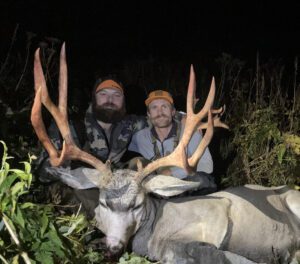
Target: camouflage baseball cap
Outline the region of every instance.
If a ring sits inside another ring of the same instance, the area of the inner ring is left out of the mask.
[[[159,99],[163,99],[167,100],[170,104],[173,104],[173,99],[170,93],[166,91],[160,90],[155,90],[150,93],[148,97],[145,101],[146,106],[148,107],[149,104],[154,100]]]

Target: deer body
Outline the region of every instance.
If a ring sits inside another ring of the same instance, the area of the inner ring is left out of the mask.
[[[300,246],[300,211],[296,204],[300,205],[300,193],[287,187],[277,188],[264,188],[260,186],[247,186],[232,188],[205,196],[172,198],[168,200],[157,199],[146,194],[147,189],[130,187],[130,180],[125,177],[117,180],[119,198],[110,194],[110,189],[116,194],[116,186],[111,185],[109,190],[100,190],[100,203],[96,210],[96,219],[99,224],[99,228],[107,235],[107,246],[116,252],[126,247],[130,240],[132,249],[136,253],[144,256],[148,256],[153,260],[159,260],[163,263],[254,263],[271,263],[276,259],[283,263],[290,263]],[[102,209],[104,203],[106,210]],[[295,203],[290,203],[291,198]],[[124,185],[120,184],[124,179]],[[122,212],[121,208],[127,212]]]
[[[73,188],[82,189],[96,187],[100,189],[99,204],[95,211],[98,228],[106,235],[106,243],[110,253],[117,254],[123,252],[128,245],[137,253],[168,264],[203,263],[208,264],[225,263],[244,264],[257,263],[297,263],[300,259],[300,192],[285,187],[269,188],[258,186],[248,186],[232,188],[205,196],[199,197],[172,198],[167,200],[152,197],[149,193],[169,198],[200,187],[202,183],[186,181],[168,176],[151,174],[158,169],[173,166],[180,167],[192,175],[193,171],[213,136],[213,126],[227,127],[220,120],[218,114],[222,114],[222,109],[216,110],[212,108],[215,92],[214,78],[204,106],[198,113],[194,113],[196,84],[194,70],[191,66],[187,97],[187,114],[184,132],[175,150],[167,156],[151,162],[144,169],[139,162],[137,171],[127,169],[112,171],[109,162],[104,163],[88,153],[79,149],[72,138],[67,117],[67,68],[64,44],[60,60],[59,99],[58,107],[54,105],[49,96],[39,57],[39,50],[35,55],[34,67],[35,87],[35,100],[32,108],[31,121],[38,137],[49,154],[51,165],[58,168],[67,160],[82,160],[96,169],[83,169],[82,175],[77,177],[64,172],[59,176],[63,182]],[[57,150],[48,137],[42,118],[42,104],[46,107],[55,120],[64,140],[63,150]],[[203,138],[192,156],[187,157],[186,148],[194,132],[198,127],[207,128]],[[208,123],[201,123],[206,116],[208,117]]]

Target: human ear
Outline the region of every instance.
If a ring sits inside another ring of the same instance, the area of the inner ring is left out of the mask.
[[[176,112],[176,111],[175,107],[172,107],[172,117],[174,117]]]

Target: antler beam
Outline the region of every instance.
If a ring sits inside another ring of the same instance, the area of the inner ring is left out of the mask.
[[[145,168],[140,170],[137,175],[137,179],[141,180],[152,172],[161,167],[174,166],[180,167],[184,169],[189,173],[192,173],[198,162],[212,138],[213,134],[213,120],[212,116],[211,109],[213,105],[215,94],[215,81],[213,77],[209,93],[204,106],[196,115],[194,111],[196,101],[195,97],[196,83],[194,70],[192,65],[190,71],[190,76],[188,88],[187,101],[187,113],[184,131],[179,143],[174,151],[169,155],[154,161],[146,166]],[[196,130],[201,123],[202,119],[207,116],[208,114],[208,122],[204,125],[207,129],[205,134],[199,145],[196,150],[190,158],[187,158],[186,150],[189,142],[193,134]],[[218,112],[218,110],[214,110],[214,112]]]
[[[111,177],[112,173],[110,169],[109,162],[105,164],[95,157],[77,147],[72,137],[68,121],[67,108],[67,68],[65,48],[65,44],[62,45],[60,56],[59,89],[59,100],[58,107],[54,104],[49,96],[43,71],[40,59],[40,48],[35,52],[34,67],[35,97],[31,115],[31,122],[38,137],[48,153],[50,158],[50,162],[52,166],[60,166],[67,160],[79,160],[89,164],[101,172],[104,172],[105,177]],[[42,104],[46,107],[53,117],[64,140],[62,151],[57,150],[51,141],[47,133],[42,117],[41,108],[42,110]]]

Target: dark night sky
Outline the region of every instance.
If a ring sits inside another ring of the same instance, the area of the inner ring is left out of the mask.
[[[186,60],[188,64],[195,63],[195,58],[215,59],[225,52],[243,60],[254,60],[258,50],[263,57],[286,58],[293,58],[300,54],[300,21],[299,16],[300,2],[291,4],[287,1],[280,2],[255,0],[249,1],[194,1],[199,4],[188,4],[189,1],[148,1],[81,1],[77,4],[72,1],[41,1],[30,0],[24,1],[0,0],[0,38],[2,43],[9,43],[16,24],[19,23],[21,30],[37,33],[40,38],[53,37],[66,41],[69,67],[77,67],[77,71],[82,78],[92,78],[91,74],[103,65],[109,63],[113,65],[129,60],[142,59],[150,56],[166,58],[173,61]],[[5,54],[5,45],[0,46],[4,48],[0,54]]]
[[[152,54],[162,56],[180,57],[185,54],[204,53],[211,55],[217,55],[224,51],[237,56],[251,56],[259,50],[269,56],[293,56],[299,52],[299,44],[300,22],[299,16],[300,2],[292,4],[287,1],[282,1],[276,4],[272,1],[222,1],[218,4],[214,1],[198,2],[198,7],[194,4],[188,6],[188,1],[159,1],[82,1],[78,4],[70,1],[62,1],[58,3],[54,1],[36,1],[30,0],[24,1],[0,0],[1,12],[1,27],[11,28],[15,23],[19,23],[26,30],[41,34],[43,36],[51,36],[66,40],[71,49],[81,57],[88,57],[92,56],[94,60],[108,55],[122,58]],[[1,29],[2,33],[9,37],[9,29]]]

